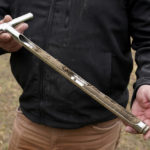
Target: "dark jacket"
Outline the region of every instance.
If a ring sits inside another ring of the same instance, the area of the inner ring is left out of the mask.
[[[0,15],[2,19],[5,14],[9,14],[14,18],[29,12],[32,12],[35,16],[33,20],[29,22],[29,28],[25,33],[25,35],[78,74],[89,82],[94,85],[100,90],[115,100],[120,104],[125,107],[128,99],[128,94],[127,87],[132,67],[131,47],[130,36],[133,37],[132,47],[137,50],[136,59],[138,64],[137,77],[138,79],[135,85],[135,92],[140,85],[150,84],[150,1],[146,0],[23,0],[25,1],[17,0],[0,0]],[[59,128],[78,128],[85,125],[109,120],[115,118],[115,116],[92,99],[56,72],[26,50],[23,48],[19,51],[11,54],[11,60],[10,58],[12,72],[23,90],[23,92],[20,98],[20,106],[24,114],[30,119],[35,122]],[[0,53],[3,54],[5,50],[1,50]]]

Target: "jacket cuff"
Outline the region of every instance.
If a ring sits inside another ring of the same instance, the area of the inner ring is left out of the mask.
[[[150,85],[150,78],[146,78],[148,77],[144,78],[141,78],[136,81],[136,84],[135,82],[133,87],[134,89],[131,101],[131,108],[136,97],[136,94],[140,86],[145,85]]]

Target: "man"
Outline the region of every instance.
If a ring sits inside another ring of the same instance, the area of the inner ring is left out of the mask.
[[[136,51],[136,60],[138,65],[137,74],[137,81],[134,86],[135,90],[133,96],[132,112],[138,117],[150,126],[150,85],[150,58],[150,0],[144,0],[88,0],[29,0],[24,1],[16,0],[12,3],[11,0],[0,0],[0,9],[1,23],[7,22],[16,17],[31,11],[36,16],[33,20],[29,22],[30,29],[27,24],[23,23],[15,28],[22,33],[26,30],[25,35],[78,74],[125,107],[127,103],[128,95],[127,86],[132,68],[132,64],[130,40],[131,35],[133,38],[132,46]],[[23,89],[23,93],[20,97],[20,105],[14,125],[13,132],[10,143],[9,150],[21,150],[25,149],[30,150],[110,150],[114,150],[118,141],[120,129],[120,122],[114,115],[94,101],[90,97],[85,94],[23,48],[7,33],[1,33],[0,38],[1,55],[11,51],[11,69],[16,79]],[[129,132],[134,133],[136,132],[130,127],[125,128]],[[144,136],[145,140],[150,138],[150,131]]]

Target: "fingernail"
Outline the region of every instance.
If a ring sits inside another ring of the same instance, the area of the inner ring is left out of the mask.
[[[24,23],[24,27],[27,28],[28,28],[29,25],[26,23]]]
[[[7,22],[11,20],[12,20],[12,19],[10,15],[6,15],[4,18],[4,21]]]

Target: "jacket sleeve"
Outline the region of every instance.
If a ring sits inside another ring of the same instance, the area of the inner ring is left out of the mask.
[[[10,3],[9,1],[11,0],[0,0],[0,20],[4,18],[3,17],[7,14],[10,14],[10,5],[9,7]],[[0,48],[0,55],[6,53],[7,53],[7,52]]]
[[[128,0],[128,8],[129,28],[130,34],[133,39],[132,46],[133,49],[136,50],[136,54],[135,59],[138,66],[136,73],[137,79],[136,83],[134,85],[134,91],[132,99],[132,103],[136,95],[136,93],[138,89],[141,85],[146,85],[144,84],[150,85],[150,0]]]

